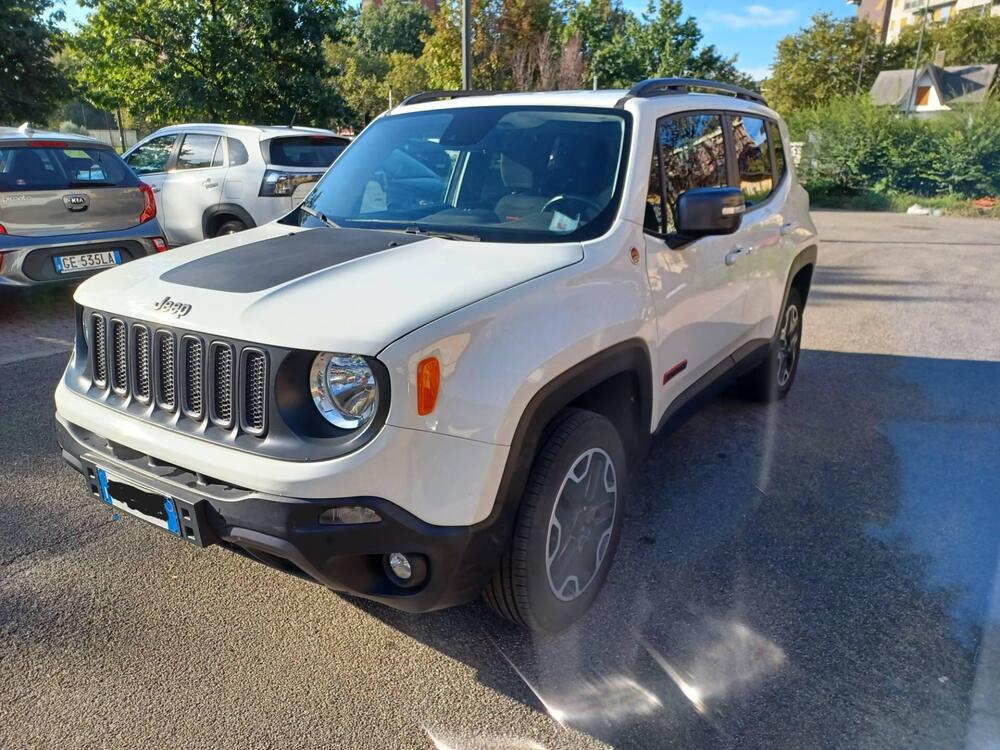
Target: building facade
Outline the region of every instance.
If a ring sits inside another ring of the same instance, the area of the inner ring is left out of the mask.
[[[1000,0],[851,0],[858,8],[858,17],[868,20],[878,31],[883,42],[895,42],[906,27],[920,24],[922,16],[925,12],[929,14],[929,21],[936,23],[945,23],[956,14],[969,13],[1000,15]]]

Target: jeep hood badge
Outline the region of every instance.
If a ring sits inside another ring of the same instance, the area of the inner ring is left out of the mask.
[[[166,296],[161,300],[153,304],[153,309],[159,311],[174,315],[179,319],[185,316],[191,311],[191,305],[172,300],[170,296]]]

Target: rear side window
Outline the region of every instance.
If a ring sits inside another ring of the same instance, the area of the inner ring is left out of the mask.
[[[91,146],[79,146],[67,144],[41,147],[35,146],[0,147],[0,192],[22,192],[36,190],[60,190],[77,188],[132,187],[138,185],[138,179],[111,149]]]
[[[226,140],[228,149],[230,166],[240,166],[248,163],[249,159],[248,153],[242,142],[237,139],[227,137]]]
[[[668,118],[659,125],[657,142],[651,169],[651,181],[647,199],[646,229],[666,234],[676,232],[675,208],[677,199],[689,189],[727,186],[727,180],[725,139],[721,116],[714,114],[691,114]],[[654,222],[660,227],[657,231],[650,228]],[[662,191],[655,185],[662,180]],[[662,192],[662,199],[657,200],[657,192]],[[657,159],[662,163],[662,172],[658,167]]]
[[[265,143],[265,153],[269,164],[286,167],[321,168],[329,167],[347,145],[343,140],[324,136],[297,136],[273,138]]]
[[[128,155],[125,162],[139,175],[160,173],[166,171],[178,135],[172,134],[157,137],[139,146]]]
[[[731,119],[736,160],[739,172],[740,186],[748,205],[753,205],[768,199],[774,185],[767,131],[767,123],[762,119],[735,114]]]
[[[213,136],[197,134],[189,134],[184,136],[178,156],[176,166],[178,170],[203,168],[222,165],[220,140],[220,136]]]

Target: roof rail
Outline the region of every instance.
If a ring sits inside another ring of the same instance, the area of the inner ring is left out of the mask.
[[[492,95],[497,92],[481,90],[432,90],[413,94],[403,99],[398,106],[405,106],[414,105],[427,102],[475,96],[487,96]]]
[[[691,93],[692,88],[730,94],[739,99],[750,101],[767,106],[765,99],[758,93],[736,85],[725,83],[693,78],[656,78],[645,80],[634,85],[629,91],[625,99],[632,98],[648,98],[664,95]]]

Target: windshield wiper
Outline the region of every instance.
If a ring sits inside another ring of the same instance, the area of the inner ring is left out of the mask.
[[[338,229],[342,228],[337,223],[327,217],[326,215],[316,211],[305,205],[301,204],[299,207],[304,213],[321,221],[327,226],[331,228]]]
[[[436,237],[449,240],[478,242],[482,239],[479,235],[468,233],[455,233],[435,230],[431,230],[414,225],[404,228],[406,233],[432,237]]]

